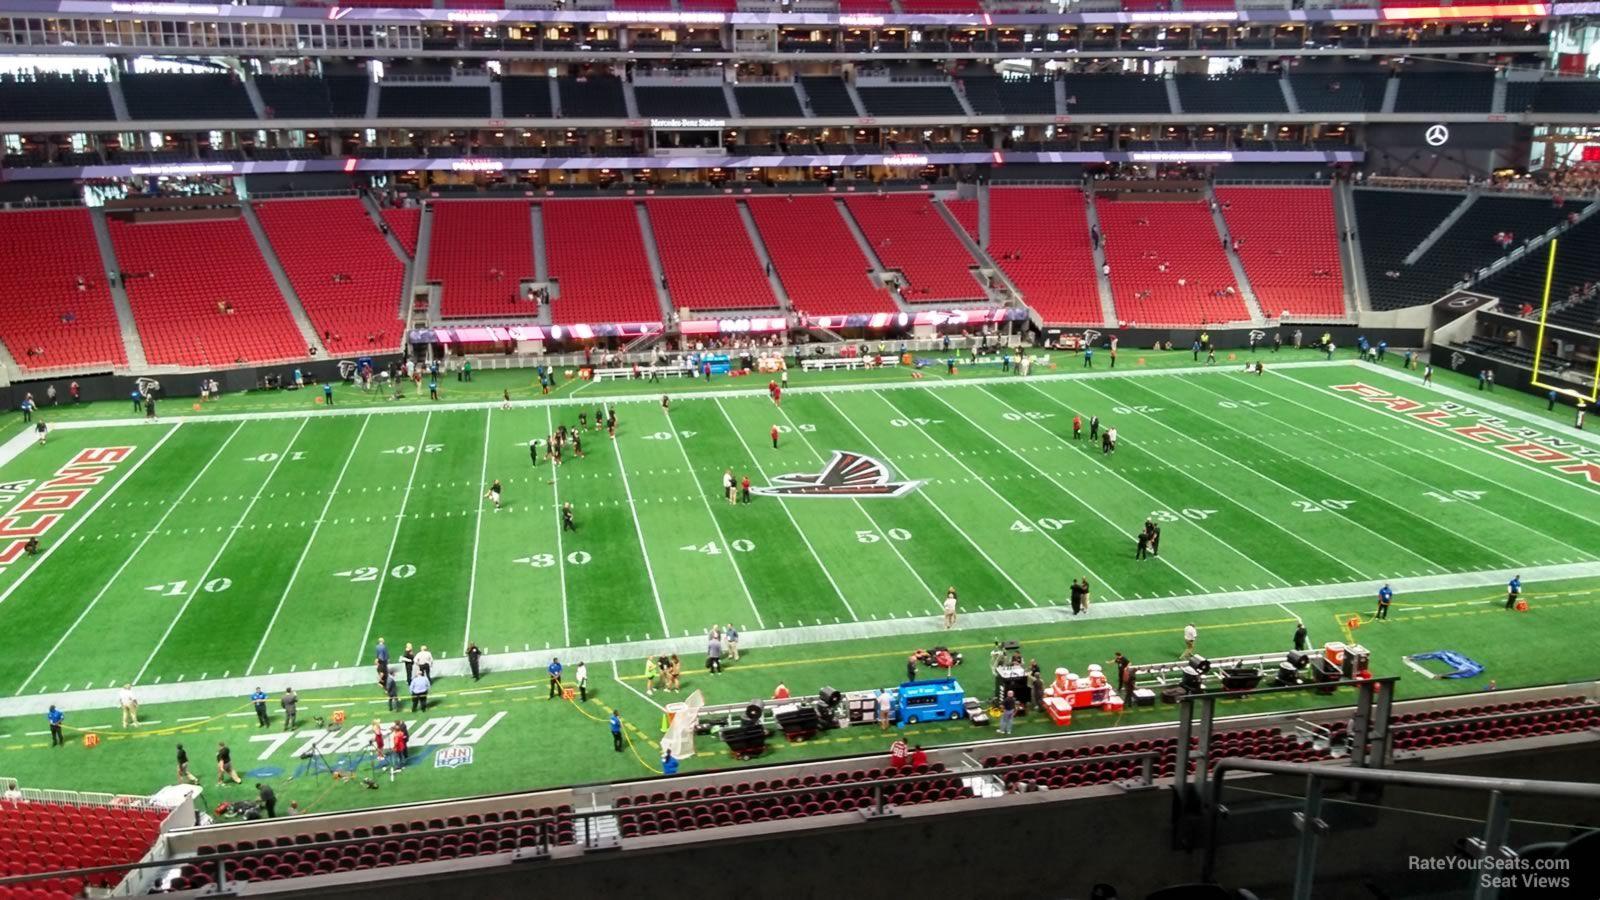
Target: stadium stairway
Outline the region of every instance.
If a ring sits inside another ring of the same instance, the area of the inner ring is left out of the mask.
[[[1211,209],[1213,223],[1218,235],[1227,246],[1225,253],[1237,283],[1240,295],[1249,311],[1253,325],[1264,325],[1267,318],[1249,280],[1244,264],[1237,251],[1232,248],[1233,237],[1222,214],[1214,187],[1208,184],[1206,188],[1206,197]]]
[[[1354,226],[1355,216],[1351,187],[1348,181],[1336,180],[1333,186],[1335,225],[1340,234],[1348,235],[1348,240],[1342,241],[1340,257],[1343,270],[1344,300],[1346,317],[1354,322],[1360,313],[1359,298],[1367,296],[1366,273],[1361,250],[1360,234]]]
[[[647,207],[642,203],[634,203],[634,209],[637,219],[644,251],[655,287],[655,294],[660,307],[661,322],[670,322],[674,304],[670,294],[670,285],[666,279],[653,227]]]
[[[262,226],[252,203],[245,201],[240,204],[243,216],[260,253],[274,279],[290,313],[301,333],[306,347],[315,348],[325,357],[329,355],[328,347],[324,346],[316,329],[312,324],[298,294]]]
[[[832,205],[856,243],[862,255],[869,263],[874,281],[879,284],[886,284],[886,271],[872,244],[842,199],[833,199]],[[901,312],[907,312],[907,303],[898,291],[890,286],[886,291]]]
[[[1419,242],[1401,261],[1407,266],[1415,265],[1467,212],[1478,199],[1479,193],[1469,191],[1457,206],[1436,225],[1434,229]]]
[[[1021,297],[1021,292],[1002,269],[992,260],[970,233],[958,220],[953,211],[943,202],[936,201],[933,205],[950,229],[981,268],[983,275],[991,274],[998,277],[1012,297]],[[980,217],[979,232],[983,230],[982,221]]]
[[[411,306],[418,291],[428,286],[427,275],[431,252],[431,241],[433,221],[433,208],[431,204],[423,204],[419,215],[414,256],[412,263],[412,276],[406,296],[408,306],[406,320],[411,318]],[[440,308],[441,299],[439,290],[428,288],[428,296],[427,322],[436,323],[441,321]]]
[[[110,288],[130,369],[137,373],[150,370],[142,339],[136,324],[131,305],[122,280],[118,278],[111,281]],[[90,216],[99,250],[103,271],[109,273],[123,271],[117,259],[102,209],[90,209]]]
[[[786,316],[793,313],[793,306],[776,267],[773,262],[748,205],[741,199],[737,204],[740,216],[750,241],[759,261],[768,275],[768,280],[781,308]]]
[[[113,77],[105,80],[106,89],[111,101],[112,108],[117,121],[122,122],[132,121],[120,82]]]
[[[1102,324],[1106,327],[1117,327],[1119,323],[1115,308],[1110,280],[1104,273],[1107,262],[1104,240],[1098,245],[1091,244],[1097,290],[1102,316]],[[1085,192],[1085,206],[1089,227],[1098,231],[1104,236],[1104,229],[1100,222],[1093,192]]]

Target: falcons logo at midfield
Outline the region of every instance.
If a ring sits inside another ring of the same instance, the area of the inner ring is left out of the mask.
[[[919,481],[893,481],[889,468],[881,461],[858,453],[835,450],[832,458],[819,474],[793,473],[774,477],[774,485],[751,488],[752,493],[765,496],[784,497],[837,497],[857,499],[875,497],[894,497],[907,493],[920,485]]]

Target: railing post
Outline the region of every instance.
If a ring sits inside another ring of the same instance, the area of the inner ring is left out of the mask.
[[[1148,753],[1141,759],[1141,785],[1147,787],[1153,785],[1153,764],[1154,758],[1153,753]]]
[[[1490,792],[1489,807],[1486,814],[1480,859],[1503,858],[1509,855],[1505,848],[1510,822],[1509,801],[1503,792],[1496,790]],[[1475,900],[1493,900],[1498,896],[1499,888],[1494,878],[1478,878],[1473,896]]]
[[[217,869],[216,886],[219,892],[227,888],[227,861],[226,857],[217,859]]]
[[[884,811],[884,805],[883,792],[881,782],[874,784],[873,801],[875,814],[881,815]]]
[[[1362,767],[1368,766],[1370,757],[1369,751],[1370,729],[1372,722],[1373,685],[1369,682],[1358,685],[1357,700],[1350,730],[1352,745],[1352,759],[1355,765]]]
[[[1293,900],[1312,900],[1314,879],[1319,838],[1326,832],[1326,824],[1320,817],[1322,802],[1322,780],[1314,773],[1308,774],[1304,809],[1295,816],[1295,823],[1300,832],[1293,891]]]
[[[1372,749],[1369,755],[1370,768],[1387,768],[1392,759],[1393,737],[1391,717],[1394,691],[1394,682],[1375,686],[1376,705],[1372,718]]]

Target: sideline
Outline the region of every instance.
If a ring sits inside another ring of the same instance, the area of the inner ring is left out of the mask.
[[[1190,611],[1205,611],[1356,598],[1366,599],[1374,594],[1381,577],[1357,581],[1096,603],[1083,616],[1088,619],[1121,619]],[[767,648],[826,642],[943,633],[939,615],[741,632],[741,645],[751,648]],[[677,653],[694,657],[704,652],[704,637],[694,637],[545,649],[492,655],[494,671],[541,670],[552,655],[582,658],[593,664],[642,659],[648,654]],[[1600,577],[1600,560],[1514,569],[1495,569],[1387,579],[1397,594],[1405,595],[1464,588],[1501,586],[1515,573],[1531,583]],[[142,686],[140,700],[145,705],[231,697],[245,699],[262,679],[260,675]],[[0,698],[0,717],[40,715],[53,703],[75,711],[116,708],[118,690],[103,689]],[[1074,618],[1066,606],[961,613],[960,631],[1042,624],[1069,624]],[[363,666],[302,672],[276,678],[291,681],[297,691],[371,685],[371,668]],[[469,674],[464,657],[435,660],[441,676],[465,677]]]
[[[52,430],[87,429],[188,421],[205,423],[297,418],[491,410],[503,408],[504,400],[443,402],[415,406],[399,400],[394,405],[277,410],[185,416],[180,414],[167,421],[130,418],[62,422],[51,426]],[[1017,381],[1022,382],[1141,378],[1183,374],[1199,375],[1238,374],[1231,366],[1198,368],[1176,367],[1090,371],[1049,372],[1027,376],[975,378],[963,381],[909,379],[902,382],[869,382],[854,384],[811,386],[795,385],[785,391],[790,394],[822,394],[870,392],[915,389],[949,389]],[[558,406],[592,407],[597,400],[606,405],[621,403],[659,403],[661,393],[646,393],[584,398],[557,397],[512,401],[511,406],[519,409]],[[671,395],[675,401],[731,399],[765,396],[765,387],[756,387],[692,392]],[[1305,360],[1277,363],[1270,369],[1306,369],[1354,366],[1355,360]]]

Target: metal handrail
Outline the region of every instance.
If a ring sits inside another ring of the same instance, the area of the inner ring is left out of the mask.
[[[1220,812],[1225,778],[1229,772],[1305,777],[1304,807],[1295,814],[1299,837],[1292,896],[1295,900],[1312,900],[1318,840],[1329,830],[1321,816],[1324,782],[1330,781],[1436,790],[1481,792],[1490,795],[1483,836],[1475,840],[1474,851],[1482,857],[1500,856],[1510,852],[1506,844],[1510,824],[1509,795],[1600,803],[1600,785],[1569,782],[1407,771],[1356,767],[1331,767],[1324,765],[1229,757],[1217,761],[1212,772],[1206,855],[1201,879],[1210,880],[1214,876]],[[1478,880],[1473,896],[1478,899],[1496,896],[1492,881]]]
[[[603,808],[548,815],[503,818],[499,821],[374,836],[356,837],[200,855],[169,857],[130,863],[0,877],[0,887],[30,882],[216,863],[216,886],[226,884],[227,862],[265,853],[301,852],[365,844],[377,839],[398,840],[481,832],[486,829],[532,825],[548,826],[563,820],[584,824],[583,847],[596,846],[595,830],[588,822],[632,813],[661,811],[731,800],[754,801],[785,798],[796,795],[873,788],[873,812],[881,814],[886,810],[885,788],[942,778],[961,779],[996,775],[1038,767],[1137,760],[1142,763],[1137,785],[1153,785],[1155,764],[1163,751],[1151,750],[1058,759],[966,770],[949,770],[858,781],[848,781],[746,793],[709,796],[618,808],[614,803]],[[551,828],[542,827],[538,848],[547,852],[551,842]],[[322,830],[314,824],[306,825],[309,832]],[[315,824],[315,817],[306,817],[298,820]],[[261,825],[279,820],[260,820]]]

